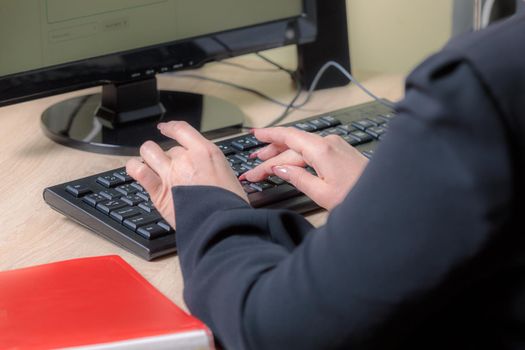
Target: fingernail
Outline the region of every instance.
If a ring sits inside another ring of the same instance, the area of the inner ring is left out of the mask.
[[[257,152],[254,152],[249,155],[249,159],[254,159],[258,157],[258,155],[259,151],[255,151]]]
[[[253,128],[249,130],[250,135],[251,134],[254,134],[257,129]]]
[[[241,175],[240,175],[238,179],[240,180],[238,181],[242,181],[246,180],[246,176],[243,174]]]
[[[165,123],[159,123],[157,126],[158,129],[161,130],[162,130],[162,129],[165,125]]]
[[[288,169],[285,167],[280,166],[276,166],[272,168],[272,170],[276,176],[277,175],[280,178],[286,181],[290,180],[290,175]]]

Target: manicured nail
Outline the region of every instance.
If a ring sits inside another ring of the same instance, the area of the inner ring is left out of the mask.
[[[290,176],[289,171],[286,167],[278,166],[276,166],[272,168],[272,170],[276,176],[277,175],[280,178],[286,181],[290,180]]]

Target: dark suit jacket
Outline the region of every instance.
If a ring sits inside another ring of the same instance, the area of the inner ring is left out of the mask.
[[[454,40],[443,51],[427,60],[409,76],[406,86],[406,98],[396,106],[398,115],[360,180],[341,205],[332,211],[325,226],[315,229],[302,217],[288,211],[253,209],[234,194],[213,187],[175,187],[173,193],[177,217],[177,242],[185,285],[184,297],[191,311],[207,323],[227,348],[236,349],[395,349],[525,349],[525,230],[524,226],[525,88],[525,17],[521,16],[483,31]]]

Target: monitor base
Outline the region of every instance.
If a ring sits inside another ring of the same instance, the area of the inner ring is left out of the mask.
[[[102,119],[96,116],[96,112],[101,103],[101,94],[90,95],[73,98],[54,105],[42,113],[41,124],[44,134],[57,143],[70,147],[86,151],[106,154],[131,156],[139,154],[139,147],[146,141],[151,140],[157,142],[163,149],[168,149],[174,146],[175,142],[161,135],[157,128],[157,123],[175,120],[185,120],[209,139],[219,138],[241,132],[244,119],[244,115],[238,107],[226,101],[214,97],[183,92],[160,91],[160,101],[166,110],[163,114],[134,122],[110,126]]]

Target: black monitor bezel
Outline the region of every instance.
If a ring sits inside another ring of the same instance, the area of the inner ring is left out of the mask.
[[[78,61],[0,77],[0,107],[21,102],[106,84],[123,83],[147,78],[160,73],[200,67],[209,62],[249,53],[291,44],[301,44],[315,40],[316,32],[316,0],[303,0],[304,12],[301,16],[256,25],[162,44]],[[233,36],[238,40],[245,40],[249,45],[231,48],[224,45],[218,38],[226,39]],[[299,34],[294,38],[287,37],[287,30],[290,26]],[[254,44],[253,37],[264,32],[264,40]],[[201,54],[203,48],[210,51]]]

